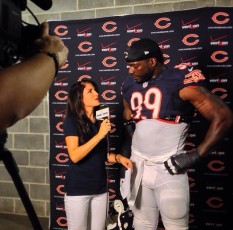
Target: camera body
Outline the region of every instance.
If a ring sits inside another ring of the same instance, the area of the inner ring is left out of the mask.
[[[40,25],[23,25],[22,20],[22,11],[27,8],[27,0],[0,0],[0,66],[3,67],[9,66],[13,64],[30,56],[31,51],[29,49],[30,46],[37,37],[38,39],[40,32]],[[52,5],[52,0],[30,0],[44,10],[48,10]]]
[[[21,10],[18,4],[17,4],[12,0],[0,0],[0,65],[4,67],[12,64],[17,61],[19,51],[19,47],[21,42],[22,29],[21,16]]]
[[[21,30],[21,10],[18,4],[13,0],[0,0],[0,32],[1,38],[6,38],[16,41],[20,40]]]

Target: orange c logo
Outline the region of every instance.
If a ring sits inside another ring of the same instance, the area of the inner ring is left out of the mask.
[[[56,222],[57,222],[58,225],[62,227],[67,227],[67,218],[65,217],[59,217]]]
[[[183,43],[188,46],[193,46],[197,44],[198,42],[199,44],[199,39],[196,39],[200,37],[196,34],[189,34],[185,36],[182,40]],[[191,38],[194,38],[193,41],[187,41]]]
[[[116,92],[113,90],[105,90],[102,94],[102,96],[105,100],[110,101],[115,99],[116,97]],[[107,97],[107,94],[111,94],[113,95],[109,97],[108,95]]]
[[[112,21],[107,21],[109,22],[104,23],[102,27],[102,29],[106,32],[110,33],[115,31],[117,28],[115,25],[116,25],[116,23]],[[110,24],[110,27],[112,26],[112,28],[108,28],[106,27],[109,27]]]
[[[68,154],[64,153],[58,153],[55,158],[59,163],[64,163],[68,162],[69,158],[68,160]]]
[[[227,94],[227,90],[223,88],[216,88],[214,89],[210,92],[214,93],[218,92],[217,93],[219,92],[224,93],[220,96],[218,96],[222,99],[225,99],[228,95]]]
[[[158,29],[165,29],[169,27],[171,25],[170,20],[170,19],[166,17],[161,17],[163,18],[160,18],[157,20],[156,21],[154,24]],[[163,25],[161,25],[161,21],[162,23],[163,21],[168,22]]]
[[[215,23],[220,25],[225,24],[230,20],[230,19],[226,17],[230,17],[228,16],[230,15],[224,12],[218,12],[214,14],[212,18],[212,19]],[[223,17],[223,20],[219,19],[222,17]]]
[[[116,65],[117,64],[116,59],[115,57],[109,56],[105,58],[104,58],[102,62],[102,64],[106,67],[112,67]],[[108,63],[109,59],[111,61],[112,59],[113,62],[112,63]]]
[[[65,192],[61,190],[64,188],[64,185],[58,185],[56,189],[56,190],[60,195],[64,195],[65,193]]]
[[[68,33],[67,26],[61,25],[56,27],[55,26],[54,33],[59,36],[64,36]]]
[[[59,101],[63,101],[67,100],[67,93],[68,95],[67,91],[61,90],[57,91],[55,94],[55,98],[59,100]]]
[[[85,42],[81,42],[78,47],[80,51],[85,52],[90,52],[88,51],[92,50],[92,43],[87,41],[83,41]],[[87,46],[87,48],[84,47]]]
[[[228,53],[224,51],[216,51],[211,55],[211,59],[215,62],[219,63],[223,63],[227,61],[228,59],[228,55],[227,57]],[[219,57],[221,55],[224,57]]]
[[[63,129],[61,127],[63,124],[63,122],[58,122],[56,126],[56,129],[61,132],[63,132]]]
[[[222,207],[223,206],[223,202],[222,198],[218,197],[210,197],[207,201],[206,203],[210,206],[209,207],[216,209],[218,209]]]
[[[224,170],[225,169],[224,162],[223,162],[219,160],[213,160],[208,163],[208,167],[211,171],[216,172],[220,172]]]

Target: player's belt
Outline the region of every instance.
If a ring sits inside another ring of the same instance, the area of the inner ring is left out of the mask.
[[[182,123],[180,122],[189,123],[192,121],[192,117],[190,116],[182,116],[176,115],[178,116],[173,116],[169,115],[169,116],[163,118],[159,118],[167,121],[173,121],[177,123]]]

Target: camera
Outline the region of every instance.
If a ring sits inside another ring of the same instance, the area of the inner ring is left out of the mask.
[[[30,45],[39,37],[40,33],[40,24],[36,25],[29,24],[25,24],[22,20],[22,11],[27,10],[27,0],[0,0],[0,66],[3,67],[9,66],[13,64],[26,58],[31,55]],[[52,0],[30,0],[35,4],[43,10],[47,10],[51,8],[52,4]]]

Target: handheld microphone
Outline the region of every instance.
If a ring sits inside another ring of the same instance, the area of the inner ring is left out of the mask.
[[[44,10],[49,10],[52,6],[52,0],[30,0],[37,5],[39,7]]]
[[[110,111],[108,106],[104,103],[102,103],[101,102],[100,107],[96,112],[96,119],[99,120],[109,119],[110,115]],[[108,132],[106,136],[107,140],[107,157],[109,156],[109,152],[110,146],[109,148],[110,144],[109,139],[109,134]]]
[[[99,120],[109,119],[110,113],[109,108],[106,104],[102,103],[101,105],[100,103],[100,109],[96,111],[96,119]]]

